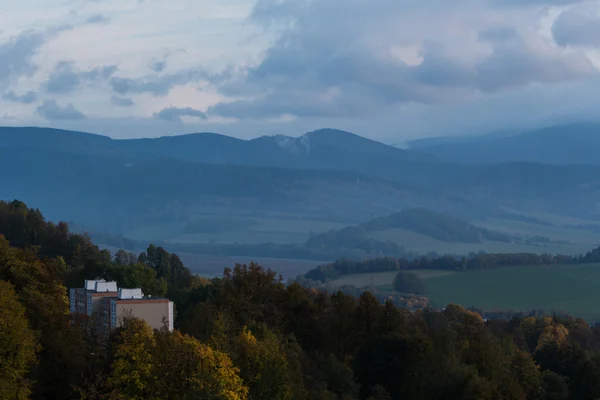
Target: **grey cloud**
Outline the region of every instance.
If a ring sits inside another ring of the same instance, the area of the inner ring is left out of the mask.
[[[48,93],[57,94],[71,93],[76,90],[79,85],[81,80],[80,75],[73,71],[73,67],[72,63],[66,62],[60,62],[55,67],[49,78],[45,84],[45,89]]]
[[[167,64],[166,60],[163,60],[159,61],[155,61],[151,63],[150,67],[153,71],[158,72],[163,72],[166,68]]]
[[[552,27],[552,33],[556,43],[562,46],[585,46],[596,47],[600,46],[600,17],[598,14],[594,15],[591,10],[582,10],[575,9],[562,12],[555,21]]]
[[[157,57],[153,58],[148,67],[153,71],[157,73],[163,72],[167,67],[167,60],[172,56],[178,53],[186,53],[185,49],[178,49],[174,51],[168,51],[161,56],[163,57]]]
[[[189,107],[185,108],[169,107],[162,110],[154,115],[157,119],[165,121],[174,122],[181,122],[181,117],[188,116],[193,117],[197,117],[201,119],[207,119],[207,115],[203,112],[199,110]]]
[[[46,119],[51,121],[58,120],[79,120],[86,119],[86,117],[83,113],[76,109],[73,105],[69,103],[66,107],[62,107],[54,100],[45,100],[41,105],[37,107],[36,112],[40,115]]]
[[[112,89],[118,94],[123,95],[130,93],[137,94],[147,92],[151,93],[156,96],[166,96],[174,86],[184,85],[192,80],[191,73],[188,74],[169,74],[156,77],[137,79],[114,77],[111,80]]]
[[[431,34],[427,27],[416,26],[412,16],[403,16],[405,10],[412,11],[407,0],[381,0],[374,6],[358,0],[350,0],[342,10],[336,0],[324,0],[292,5],[291,1],[261,0],[254,11],[252,19],[271,24],[278,18],[286,22],[294,11],[300,14],[283,28],[278,39],[265,53],[263,60],[256,66],[249,69],[244,77],[218,85],[220,92],[226,96],[247,98],[243,100],[222,102],[210,108],[209,114],[237,118],[270,117],[287,114],[302,117],[349,117],[364,115],[390,105],[415,102],[429,104],[456,102],[480,92],[496,92],[537,83],[565,82],[594,75],[596,70],[590,60],[580,53],[564,54],[530,32],[522,33],[513,26],[481,25],[477,41],[454,47],[448,45],[448,39],[441,35],[438,41],[420,35],[407,42],[420,49],[421,63],[408,63],[385,52],[385,46],[403,41],[415,31],[423,35]],[[456,53],[456,48],[478,48],[486,49],[465,60],[462,53]],[[435,7],[451,7],[436,1],[428,1],[423,11],[424,15]],[[436,11],[442,17],[450,8]],[[365,37],[378,38],[372,43],[365,41]],[[386,18],[398,17],[386,26]],[[464,29],[469,35],[473,28],[469,26]]]
[[[38,32],[28,31],[15,36],[11,37],[7,42],[0,44],[0,86],[6,86],[12,80],[22,76],[28,76],[37,71],[37,66],[33,63],[32,59],[41,46],[45,43],[45,36]]]
[[[94,81],[100,79],[104,79],[104,80],[108,79],[118,71],[118,67],[115,65],[107,65],[109,66],[96,67],[90,70],[81,72],[81,76],[83,80],[90,81]]]
[[[133,100],[129,98],[125,98],[113,95],[110,99],[111,103],[120,107],[129,107],[134,105],[134,101]]]
[[[49,93],[54,94],[63,94],[72,93],[83,85],[108,79],[117,71],[117,67],[113,65],[109,66],[95,67],[86,71],[77,70],[72,62],[63,61],[57,64],[44,85],[45,90]]]
[[[555,83],[566,82],[595,75],[597,71],[590,60],[585,56],[578,53],[567,56],[557,53],[551,53],[542,51],[538,53],[532,48],[519,41],[507,46],[497,47],[491,55],[478,65],[477,87],[484,91],[497,91],[506,88],[525,86],[531,83]]]
[[[17,95],[14,91],[10,91],[3,94],[2,97],[4,100],[17,103],[28,104],[34,103],[38,97],[36,92],[32,91],[27,92],[22,95]]]
[[[104,24],[109,22],[110,18],[102,14],[97,14],[89,16],[85,21],[89,24]]]
[[[219,73],[212,73],[199,69],[190,69],[190,70],[175,72],[173,73],[153,75],[142,78],[135,78],[137,79],[119,77],[115,76],[110,81],[113,91],[120,95],[146,93],[150,93],[156,96],[165,96],[175,87],[197,82],[204,81],[215,84],[220,83],[230,78],[231,72],[228,68]]]
[[[436,49],[425,53],[423,62],[418,67],[410,68],[412,72],[411,76],[417,78],[420,83],[437,86],[460,86],[471,89],[486,92],[494,92],[509,88],[525,86],[531,83],[553,83],[571,81],[582,77],[594,75],[596,71],[590,60],[581,54],[575,54],[564,56],[558,52],[551,52],[546,48],[537,48],[534,44],[529,44],[513,30],[505,29],[483,34],[479,37],[492,42],[493,50],[489,56],[474,65],[466,66],[457,63],[451,55],[445,54],[443,49]]]
[[[481,31],[478,35],[479,40],[493,42],[513,40],[518,40],[519,36],[517,31],[514,27],[502,26],[498,26],[500,27],[495,27]]]

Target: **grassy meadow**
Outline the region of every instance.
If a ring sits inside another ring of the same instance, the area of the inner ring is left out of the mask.
[[[388,272],[355,274],[342,276],[335,280],[333,282],[342,286],[345,285],[349,285],[357,287],[366,287],[373,286],[383,290],[392,290],[392,282],[398,271],[386,271]],[[455,271],[439,270],[416,270],[411,272],[419,276],[422,280],[426,280],[435,277],[455,274]]]
[[[491,311],[495,309],[506,309],[527,311],[535,309],[562,311],[575,316],[580,316],[591,322],[600,322],[600,264],[516,267],[477,271],[457,272],[431,270],[415,271],[423,280],[427,288],[427,297],[436,305],[441,307],[450,303],[458,304],[468,307],[472,306]],[[373,274],[357,274],[342,277],[334,282],[342,284],[352,284],[358,287],[375,286],[382,290],[392,290],[391,283],[396,272],[384,272]]]

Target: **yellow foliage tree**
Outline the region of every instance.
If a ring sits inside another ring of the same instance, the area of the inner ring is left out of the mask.
[[[240,366],[242,377],[249,387],[250,397],[254,400],[285,400],[293,398],[289,380],[290,376],[289,364],[277,336],[263,326],[260,340],[255,337],[248,329],[244,328],[235,341],[234,348],[236,364]]]
[[[536,351],[539,350],[545,346],[552,343],[556,344],[559,347],[565,344],[567,340],[569,333],[568,329],[564,325],[556,323],[551,324],[546,326],[542,332],[539,338],[538,343],[536,347]]]
[[[14,288],[10,283],[0,280],[0,399],[27,399],[30,392],[30,383],[26,378],[27,373],[35,363],[38,346],[35,335],[29,326],[24,307],[19,302]]]
[[[107,382],[112,390],[112,399],[148,399],[152,382],[153,355],[156,347],[156,343],[153,331],[145,321],[134,318],[126,318],[122,326],[115,334],[114,343],[113,361],[111,367],[111,374]]]
[[[195,338],[176,332],[172,333],[164,331],[157,332],[157,342],[154,375],[158,378],[155,382],[152,392],[157,400],[177,399],[186,400],[198,399],[213,400],[246,400],[248,396],[248,390],[243,384],[242,380],[239,376],[239,369],[235,367],[227,355],[201,343]]]

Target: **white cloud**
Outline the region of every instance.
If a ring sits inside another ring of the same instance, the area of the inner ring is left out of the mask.
[[[49,2],[45,0],[25,0],[0,6],[0,14],[9,16],[3,23],[0,45],[0,106],[25,125],[43,115],[54,124],[67,124],[96,131],[102,125],[110,135],[131,130],[131,123],[146,127],[142,131],[168,133],[173,125],[153,118],[163,110],[193,110],[198,118],[206,110],[206,120],[190,120],[185,111],[171,112],[181,131],[208,129],[232,133],[290,133],[327,126],[359,131],[374,137],[483,129],[507,123],[505,115],[514,115],[512,123],[525,125],[552,115],[575,115],[594,103],[594,95],[584,88],[597,86],[595,65],[600,59],[591,48],[600,42],[596,21],[583,16],[599,12],[598,1],[556,0],[424,0],[418,2],[407,0],[299,0],[171,0],[168,7],[160,0],[118,0]],[[527,95],[529,115],[516,108],[515,97]],[[548,99],[561,90],[573,107]],[[68,94],[72,109],[53,101]],[[55,119],[51,116],[95,116],[77,120]],[[37,96],[43,104],[36,109]]]
[[[575,80],[595,75],[598,71],[584,53],[564,51],[535,29],[543,9],[537,7],[498,9],[483,1],[452,2],[433,0],[417,3],[406,0],[380,0],[373,2],[347,0],[342,8],[336,0],[301,1],[293,0],[260,0],[251,18],[266,28],[275,27],[278,37],[259,64],[249,69],[247,75],[221,88],[224,95],[245,96],[244,100],[228,101],[213,106],[209,111],[220,116],[247,118],[275,117],[279,115],[348,117],[369,114],[389,105],[414,102],[435,104],[463,101],[480,92],[495,92],[538,84],[551,84]],[[407,62],[390,48],[413,49],[412,59]],[[322,95],[332,90],[338,94],[333,98]]]

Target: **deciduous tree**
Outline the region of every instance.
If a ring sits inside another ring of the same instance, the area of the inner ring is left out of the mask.
[[[27,399],[30,393],[31,383],[27,378],[27,374],[36,362],[36,353],[39,348],[38,343],[25,315],[25,309],[19,301],[13,286],[8,282],[0,280],[0,399]]]

